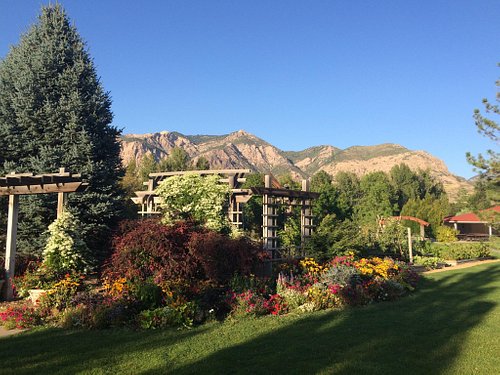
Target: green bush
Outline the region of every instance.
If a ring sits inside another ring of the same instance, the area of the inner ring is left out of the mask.
[[[196,309],[194,302],[189,302],[176,307],[166,306],[151,310],[146,310],[141,312],[138,317],[139,326],[146,329],[151,329],[180,326],[186,326],[188,327],[193,325],[193,319]]]
[[[458,260],[471,259],[490,256],[490,244],[486,242],[473,243],[455,242],[450,243],[432,243],[430,250],[431,254],[442,259],[454,260]]]
[[[457,235],[459,231],[453,228],[446,226],[440,226],[436,228],[435,232],[436,236],[436,240],[439,242],[453,242],[457,241]]]
[[[434,256],[414,256],[413,260],[413,264],[418,265],[424,266],[429,269],[436,269],[438,265],[438,263],[442,260],[438,257]]]
[[[307,254],[321,261],[324,261],[333,257],[351,252],[357,253],[361,251],[368,245],[368,241],[363,236],[358,225],[354,221],[346,220],[342,221],[338,220],[334,214],[329,214],[324,217],[320,224],[308,243],[308,249]]]
[[[433,253],[431,248],[432,246],[432,242],[428,240],[415,240],[417,241],[413,241],[413,253],[417,255],[433,255]]]
[[[146,309],[153,309],[157,307],[161,304],[162,300],[162,291],[160,287],[151,282],[139,282],[132,286],[132,294],[139,303]]]

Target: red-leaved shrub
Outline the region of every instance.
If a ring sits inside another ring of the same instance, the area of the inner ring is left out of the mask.
[[[218,285],[226,283],[235,273],[246,274],[250,273],[252,267],[262,255],[259,247],[244,239],[232,239],[226,236],[206,229],[188,221],[178,222],[168,227],[155,218],[137,221],[128,221],[122,224],[120,233],[114,238],[113,245],[114,251],[104,274],[112,279],[125,277],[129,281],[143,281],[152,278],[156,284],[160,285],[181,280],[187,283],[193,284],[197,281],[208,281]]]
[[[232,239],[218,233],[209,231],[204,233],[198,232],[193,233],[187,246],[199,265],[203,271],[203,277],[221,284],[227,283],[236,273],[241,275],[245,275],[250,273],[260,251],[256,245],[244,238]]]

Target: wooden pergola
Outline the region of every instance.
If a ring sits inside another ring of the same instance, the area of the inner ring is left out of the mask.
[[[20,173],[12,172],[0,178],[0,196],[9,196],[6,244],[5,269],[6,273],[6,284],[4,287],[4,295],[7,300],[12,299],[13,295],[12,280],[15,273],[15,264],[16,248],[17,230],[19,207],[19,196],[24,195],[58,193],[57,213],[58,217],[63,212],[67,193],[84,191],[87,187],[88,183],[83,183],[79,174],[72,174],[63,168],[57,173],[46,173],[38,175],[31,173]]]
[[[319,193],[310,192],[310,187],[309,180],[302,180],[302,190],[296,190],[281,188],[275,179],[270,175],[265,175],[265,187],[255,187],[251,188],[252,194],[263,196],[263,221],[262,225],[263,247],[271,252],[274,258],[279,251],[278,236],[278,232],[279,228],[278,224],[279,210],[280,206],[285,206],[289,208],[296,207],[300,207],[301,219],[300,225],[301,231],[301,248],[303,249],[306,242],[312,235],[314,228],[312,209],[312,201],[319,196]]]
[[[312,200],[318,197],[318,193],[309,192],[309,180],[302,180],[302,190],[283,189],[271,175],[265,175],[265,187],[253,187],[249,189],[242,188],[242,184],[246,181],[245,175],[253,171],[249,169],[225,169],[223,170],[201,170],[151,173],[148,180],[144,184],[148,190],[134,192],[137,196],[132,198],[133,202],[141,207],[139,212],[143,217],[161,214],[160,208],[161,202],[160,198],[156,195],[155,190],[161,182],[169,177],[188,174],[197,174],[201,176],[214,175],[220,175],[219,182],[228,184],[231,190],[228,207],[228,217],[233,226],[239,229],[243,228],[243,210],[242,205],[254,196],[258,195],[263,197],[262,235],[263,247],[271,252],[274,256],[278,250],[278,211],[280,206],[294,207],[299,206],[301,210],[301,241],[302,247],[313,232]]]
[[[394,216],[390,218],[393,220],[399,221],[404,220],[412,221],[418,223],[420,226],[420,236],[423,240],[425,237],[425,227],[429,226],[431,224],[421,219],[411,216]],[[384,219],[380,219],[380,225],[384,225]]]

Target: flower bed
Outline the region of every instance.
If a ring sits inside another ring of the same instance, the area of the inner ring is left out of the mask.
[[[196,227],[187,222],[168,227],[154,221],[143,221],[117,239],[115,251],[107,268],[100,278],[91,281],[76,271],[60,274],[50,272],[41,265],[29,271],[15,283],[21,293],[29,287],[42,285],[46,291],[35,304],[27,301],[13,307],[9,305],[0,315],[0,323],[11,328],[47,324],[63,327],[104,328],[124,325],[152,329],[173,326],[189,326],[213,319],[239,319],[269,315],[277,316],[293,312],[298,313],[394,300],[415,289],[418,277],[405,263],[388,258],[355,258],[353,254],[334,258],[321,264],[311,257],[280,265],[276,275],[268,278],[257,277],[250,272],[262,260],[259,248],[243,239],[234,239]]]
[[[291,273],[287,274],[281,273],[277,282],[277,290],[291,310],[296,309],[300,311],[311,311],[329,308],[339,308],[345,306],[364,305],[372,302],[394,300],[413,290],[416,286],[418,275],[411,270],[409,266],[402,262],[395,261],[389,258],[382,259],[377,257],[369,259],[365,258],[357,260],[352,256],[344,256],[335,258],[323,265],[318,264],[310,257],[300,262],[302,273],[295,275]]]
[[[155,284],[152,280],[147,282],[132,282],[123,277],[112,280],[108,278],[103,280],[100,289],[85,287],[82,276],[68,274],[48,290],[35,306],[28,302],[5,309],[0,315],[0,323],[10,328],[28,328],[38,324],[49,324],[65,327],[103,328],[124,325],[145,328],[161,328],[171,326],[190,326],[212,318],[228,317],[238,319],[268,315],[282,315],[292,312],[299,313],[350,306],[357,306],[382,301],[390,301],[401,297],[415,288],[419,276],[406,264],[389,258],[366,258],[356,259],[352,256],[335,257],[323,265],[310,258],[306,258],[294,266],[285,266],[275,279],[264,279],[253,276],[236,276],[225,286],[215,286],[211,283],[199,284],[195,287],[180,280]]]

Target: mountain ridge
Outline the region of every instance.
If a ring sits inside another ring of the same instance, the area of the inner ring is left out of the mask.
[[[244,130],[239,130],[228,134],[218,135],[187,135],[174,131],[166,131],[142,134],[126,134],[121,137],[122,151],[122,159],[125,166],[132,159],[139,161],[146,154],[151,153],[157,161],[168,156],[174,147],[183,148],[195,162],[200,157],[206,158],[212,169],[247,168],[259,172],[272,173],[276,175],[290,173],[295,178],[306,178],[321,170],[334,175],[341,171],[350,171],[360,176],[375,171],[387,172],[396,164],[405,163],[413,170],[428,169],[432,175],[442,182],[451,199],[456,199],[460,189],[471,190],[473,185],[462,177],[452,174],[442,160],[423,150],[414,151],[398,144],[388,143],[370,146],[353,146],[343,149],[330,145],[313,146],[299,151],[283,151],[270,143]]]

